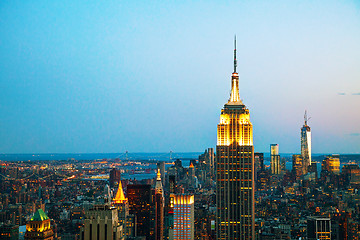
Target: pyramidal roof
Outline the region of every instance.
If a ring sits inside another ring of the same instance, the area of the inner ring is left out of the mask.
[[[117,204],[123,203],[127,201],[127,198],[125,198],[121,182],[121,181],[120,179],[118,188],[115,198],[113,200],[114,203]]]
[[[42,209],[38,209],[35,213],[33,217],[32,216],[31,221],[43,221],[49,219],[49,218],[46,214]]]

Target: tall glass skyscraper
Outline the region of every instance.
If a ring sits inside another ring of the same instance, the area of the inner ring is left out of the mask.
[[[311,164],[311,130],[309,126],[307,124],[308,120],[306,111],[305,110],[304,120],[304,124],[302,128],[301,129],[301,156],[303,161],[302,165],[303,169],[303,174],[306,174],[308,171],[308,169]]]
[[[216,220],[216,231],[217,239],[238,239],[247,240],[255,238],[254,231],[255,214],[254,209],[254,153],[252,129],[249,111],[240,99],[239,92],[239,76],[236,70],[237,63],[236,58],[236,40],[235,38],[234,61],[234,71],[232,75],[232,86],[231,95],[229,100],[221,111],[220,122],[217,127],[216,170],[217,187],[216,188],[217,213]]]

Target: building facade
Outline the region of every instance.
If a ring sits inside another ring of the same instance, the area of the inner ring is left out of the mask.
[[[280,160],[279,149],[279,145],[277,144],[271,144],[270,147],[270,158],[271,170],[271,174],[276,175],[281,174],[281,167]]]
[[[330,218],[316,217],[309,217],[307,221],[307,232],[308,240],[330,240],[331,238],[331,223]]]
[[[194,195],[181,195],[171,194],[171,198],[173,202],[171,203],[173,207],[173,218],[174,223],[173,232],[173,240],[193,240],[194,238]]]
[[[293,155],[292,156],[292,173],[294,177],[295,180],[297,180],[301,177],[303,173],[302,162],[302,158],[300,154],[295,154]]]
[[[234,52],[234,71],[232,75],[232,88],[230,98],[221,111],[220,120],[217,129],[216,168],[216,202],[217,206],[216,223],[216,234],[218,240],[233,239],[254,239],[254,224],[255,220],[254,201],[254,151],[252,129],[249,111],[240,99],[239,90],[239,76],[236,70],[236,46]]]
[[[86,218],[84,222],[84,226],[80,229],[80,240],[104,240],[123,239],[123,230],[122,225],[119,224],[118,217],[118,213],[116,208],[112,206],[108,205],[96,205],[87,211],[86,212]]]
[[[119,182],[121,179],[121,174],[119,170],[115,168],[114,167],[111,171],[110,169],[109,179],[110,187],[112,188],[116,186]]]
[[[127,186],[127,194],[129,205],[129,213],[134,215],[136,220],[135,221],[135,226],[136,230],[135,232],[136,236],[144,236],[148,239],[154,239],[154,216],[153,218],[154,213],[153,211],[154,207],[152,197],[151,185],[145,184],[135,184]]]

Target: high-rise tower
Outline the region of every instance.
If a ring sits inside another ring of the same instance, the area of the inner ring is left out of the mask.
[[[169,204],[171,204],[173,208],[174,214],[174,225],[173,229],[174,231],[174,235],[173,240],[194,240],[194,195],[172,194],[171,195],[173,202]]]
[[[237,65],[236,54],[236,38],[235,38],[234,61],[234,71],[232,74],[232,86],[230,98],[221,111],[220,120],[217,129],[216,168],[217,173],[216,176],[217,181],[216,194],[217,210],[216,223],[217,239],[236,239],[247,240],[255,238],[254,229],[255,216],[254,205],[254,153],[252,129],[249,111],[240,99],[239,92],[239,76],[236,70]]]
[[[279,175],[281,172],[280,156],[279,153],[279,145],[277,144],[270,144],[270,156],[271,170],[271,174],[275,175]]]
[[[307,123],[310,118],[307,117],[307,113],[305,110],[304,120],[304,124],[302,128],[301,129],[301,156],[303,160],[302,166],[303,168],[303,174],[306,174],[308,171],[308,169],[311,164],[311,130]]]
[[[162,184],[161,173],[161,169],[158,169],[156,182],[155,189],[155,240],[163,240],[164,232],[164,194]]]

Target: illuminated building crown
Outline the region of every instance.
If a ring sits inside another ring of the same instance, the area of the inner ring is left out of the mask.
[[[113,199],[113,203],[117,204],[121,204],[127,202],[127,198],[125,198],[121,182],[121,181],[120,179],[118,188],[115,198]]]
[[[236,37],[235,35],[234,48],[234,71],[232,75],[232,84],[230,97],[228,101],[227,105],[244,105],[240,98],[239,89],[239,76],[236,70],[237,65],[236,52]]]
[[[161,174],[160,169],[158,169],[157,174],[157,180],[155,185],[155,189],[157,193],[163,193],[163,189],[161,179]]]

